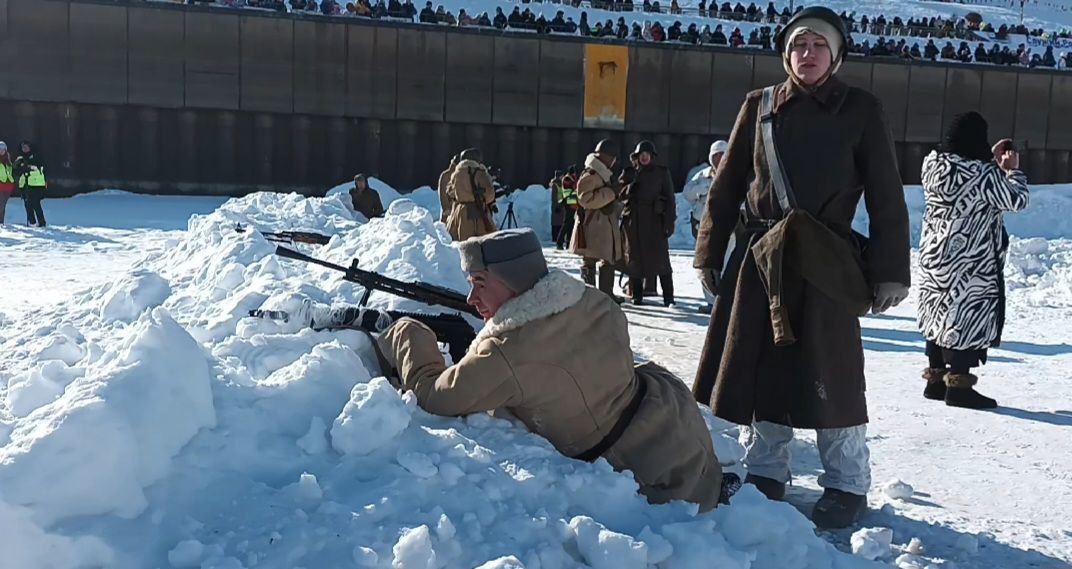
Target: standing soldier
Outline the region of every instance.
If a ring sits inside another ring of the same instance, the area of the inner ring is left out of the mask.
[[[572,235],[575,222],[576,211],[579,207],[576,186],[577,182],[575,166],[570,166],[566,175],[562,177],[561,186],[561,197],[559,202],[564,210],[563,221],[559,232],[556,239],[557,249],[562,250],[567,244],[567,240]]]
[[[458,155],[454,155],[451,159],[450,163],[447,169],[440,174],[438,182],[437,189],[441,205],[441,212],[440,221],[446,224],[453,207],[453,203],[448,192],[448,188],[451,177],[457,165],[459,159]]]
[[[47,186],[43,165],[33,150],[29,142],[25,141],[21,145],[21,152],[13,164],[13,171],[18,187],[22,194],[27,218],[27,225],[36,225],[40,227],[45,227],[46,223],[41,203]]]
[[[495,204],[494,183],[487,169],[482,163],[482,153],[477,149],[471,148],[462,152],[450,178],[447,188],[447,193],[451,202],[451,212],[447,222],[448,230],[456,242],[470,238],[484,235],[497,230],[489,208]]]
[[[580,207],[569,250],[583,258],[581,274],[585,283],[596,287],[598,270],[598,289],[617,301],[613,291],[615,265],[624,257],[620,221],[622,205],[618,198],[618,188],[611,170],[616,162],[618,152],[617,143],[606,138],[597,144],[595,151],[587,156],[584,169],[577,183],[577,196]]]
[[[709,153],[708,166],[696,173],[686,185],[683,191],[683,196],[692,206],[691,226],[693,238],[698,237],[698,231],[702,215],[706,207],[707,197],[717,169],[728,146],[727,141],[719,140],[711,144]]]
[[[736,121],[723,162],[717,172],[700,228],[694,264],[707,287],[718,294],[694,386],[694,396],[724,419],[751,426],[745,461],[749,481],[771,499],[782,499],[790,476],[789,447],[794,428],[816,429],[819,456],[825,469],[818,482],[825,489],[811,516],[818,527],[835,528],[851,526],[866,507],[871,479],[866,434],[868,418],[864,376],[864,358],[859,317],[868,305],[879,314],[907,297],[910,275],[908,217],[890,135],[880,103],[871,93],[844,84],[835,75],[846,54],[847,37],[841,17],[825,7],[809,7],[796,14],[775,39],[789,78],[782,84],[748,94]],[[865,252],[850,228],[862,194],[870,220],[870,239]],[[746,207],[747,224],[722,279],[720,273],[727,244],[737,224],[742,201]]]
[[[634,167],[622,173],[623,198],[625,207],[622,215],[625,238],[625,253],[630,281],[630,292],[634,306],[643,304],[644,281],[653,283],[658,276],[662,289],[664,306],[670,307],[674,302],[674,291],[668,239],[674,233],[676,218],[676,206],[672,180],[668,168],[655,163],[657,153],[654,144],[650,141],[644,140],[639,143],[631,156]]]
[[[727,142],[723,140],[718,140],[711,145],[709,153],[709,166],[697,172],[686,185],[683,191],[684,198],[692,205],[691,228],[693,237],[697,238],[700,223],[706,207],[707,197],[717,169],[728,146]],[[709,314],[713,310],[714,295],[704,287],[701,287],[706,302],[698,308],[700,313]],[[732,235],[728,245],[728,250],[732,250],[735,243]]]
[[[382,217],[385,211],[380,197],[376,191],[370,188],[365,174],[359,174],[354,177],[354,187],[350,192],[353,209],[363,215],[370,220],[376,217]]]

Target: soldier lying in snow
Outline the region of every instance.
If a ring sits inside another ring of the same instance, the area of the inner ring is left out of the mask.
[[[653,503],[687,499],[706,511],[718,503],[722,478],[709,432],[686,386],[668,371],[652,363],[635,366],[625,315],[611,298],[560,271],[548,271],[536,234],[527,229],[502,231],[460,242],[461,260],[472,287],[468,300],[487,322],[464,357],[447,368],[432,331],[415,320],[401,319],[384,332],[377,342],[388,364],[397,369],[404,388],[415,392],[419,405],[428,412],[451,417],[503,408],[513,413],[532,431],[548,439],[564,455],[591,462],[603,456],[616,470],[631,470],[645,496]]]

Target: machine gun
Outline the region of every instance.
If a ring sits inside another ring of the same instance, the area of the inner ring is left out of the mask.
[[[465,295],[453,290],[421,282],[405,282],[359,268],[357,259],[353,260],[349,268],[313,257],[292,249],[277,245],[276,254],[282,257],[322,266],[343,273],[343,279],[362,286],[365,290],[358,306],[362,307],[366,305],[372,292],[377,290],[422,303],[441,306],[479,317],[479,313],[468,303]]]
[[[260,231],[258,230],[268,242],[290,244],[299,243],[303,243],[319,245],[325,245],[330,241],[331,236],[313,232],[293,231],[272,232]],[[244,233],[250,229],[239,224],[235,224],[235,231],[239,233]]]
[[[440,341],[447,344],[449,352],[454,362],[461,361],[475,337],[475,330],[463,317],[452,314],[442,314],[432,315],[399,311],[388,311],[364,308],[359,306],[347,306],[333,309],[321,319],[310,318],[308,322],[302,322],[315,330],[332,329],[359,329],[371,332],[381,332],[390,324],[402,318],[410,318],[416,320],[429,327]],[[289,312],[275,310],[251,310],[248,316],[286,322],[293,318]]]

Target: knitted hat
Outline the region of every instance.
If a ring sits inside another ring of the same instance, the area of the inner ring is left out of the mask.
[[[809,32],[820,35],[827,41],[831,54],[831,65],[830,76],[836,74],[842,63],[846,54],[846,45],[849,38],[844,26],[844,21],[834,12],[828,8],[817,6],[804,9],[793,17],[775,38],[775,43],[783,58],[783,66],[791,77],[792,71],[790,64],[790,54],[794,40],[801,34]]]
[[[463,272],[471,273],[485,271],[491,272],[501,280],[513,291],[519,294],[529,290],[542,278],[548,274],[548,270],[539,241],[535,233],[529,228],[497,231],[483,236],[468,239],[458,244]]]
[[[943,150],[966,159],[988,161],[994,158],[988,137],[988,125],[985,119],[977,112],[974,111],[957,115],[952,121],[946,133],[943,145]]]
[[[717,154],[724,153],[728,150],[728,143],[723,140],[716,141],[710,146],[709,155],[710,156]]]

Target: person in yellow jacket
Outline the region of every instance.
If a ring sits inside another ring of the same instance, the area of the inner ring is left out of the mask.
[[[447,222],[448,231],[456,242],[473,237],[481,236],[495,231],[496,227],[492,217],[491,208],[495,202],[495,194],[494,183],[487,169],[482,163],[482,153],[473,147],[462,152],[448,184],[447,193],[452,202],[451,212]]]
[[[4,223],[5,218],[6,204],[15,188],[13,168],[12,162],[5,142],[0,141],[0,226]]]
[[[46,223],[41,203],[47,186],[44,168],[29,142],[25,141],[21,143],[21,153],[15,161],[12,169],[17,186],[22,195],[26,211],[27,225],[45,227]]]

